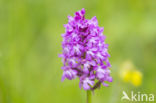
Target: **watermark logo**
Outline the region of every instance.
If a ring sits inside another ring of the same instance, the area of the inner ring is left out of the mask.
[[[135,93],[132,91],[131,90],[131,95],[128,95],[124,90],[122,93],[123,95],[121,99],[122,101],[125,100],[131,101],[135,101],[139,102],[140,101],[141,102],[146,101],[153,102],[154,100],[154,94],[148,94],[139,92]]]
[[[125,99],[130,101],[130,99],[125,91],[123,91],[123,97],[120,99],[123,100]]]

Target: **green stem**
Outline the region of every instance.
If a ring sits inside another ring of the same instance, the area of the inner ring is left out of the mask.
[[[92,93],[91,95],[91,90],[87,90],[87,103],[91,103],[91,97]]]

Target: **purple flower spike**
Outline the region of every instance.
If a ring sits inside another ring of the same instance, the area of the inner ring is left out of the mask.
[[[103,28],[98,26],[98,22],[96,16],[89,20],[85,18],[85,10],[83,9],[80,11],[76,12],[74,17],[70,16],[68,16],[68,24],[64,24],[65,30],[66,29],[64,34],[62,34],[63,40],[62,45],[63,49],[62,51],[63,53],[59,55],[62,59],[64,65],[62,68],[63,71],[62,82],[65,78],[71,80],[76,78],[77,77],[78,77],[80,81],[79,86],[85,90],[95,90],[95,89],[100,87],[102,83],[106,87],[109,85],[105,83],[105,81],[112,82],[112,78],[110,75],[110,71],[109,69],[111,66],[108,59],[110,56],[108,53],[108,44],[105,44],[105,38],[106,38],[103,34],[104,29]]]

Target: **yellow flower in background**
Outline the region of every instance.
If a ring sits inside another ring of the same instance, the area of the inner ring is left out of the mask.
[[[138,70],[137,69],[134,65],[130,60],[123,62],[120,68],[120,78],[125,82],[130,83],[135,86],[140,86],[142,82],[142,73]]]
[[[142,82],[142,73],[140,71],[134,70],[136,71],[133,71],[132,75],[131,82],[134,86],[140,86]]]
[[[135,69],[135,68],[131,61],[126,61],[124,62],[123,62],[120,68],[120,74],[121,80],[122,78],[124,82],[129,82],[131,78],[132,70]]]

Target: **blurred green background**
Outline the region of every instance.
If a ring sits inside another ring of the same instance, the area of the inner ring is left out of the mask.
[[[67,16],[72,15],[73,17],[74,12],[84,8],[86,9],[86,18],[89,19],[96,15],[99,22],[99,25],[105,28],[104,33],[107,37],[106,41],[109,45],[110,61],[112,65],[112,75],[114,80],[108,88],[104,87],[94,92],[93,103],[121,103],[122,91],[124,90],[128,92],[133,91],[144,93],[152,93],[156,95],[156,0],[0,0],[0,103],[86,103],[86,93],[84,90],[80,90],[78,85],[79,81],[78,79],[70,81],[68,79],[61,83],[61,78],[62,72],[61,68],[62,64],[61,59],[57,57],[61,52],[61,43],[62,39],[61,34],[65,32],[63,25],[67,23]],[[128,83],[124,83],[119,77],[118,74],[121,64],[127,59],[131,60],[138,69],[143,75],[142,86],[136,87]]]

